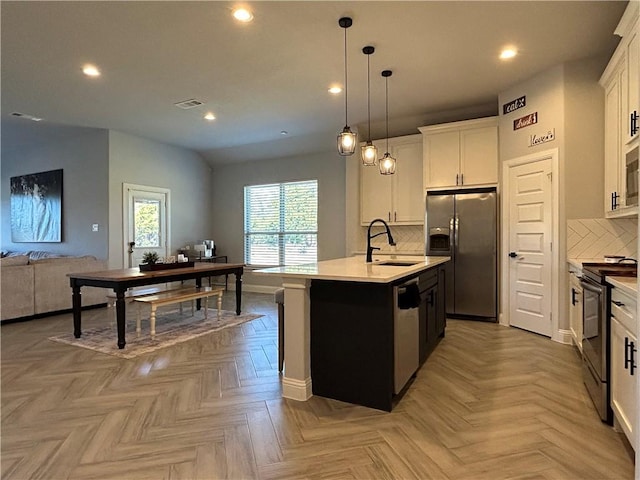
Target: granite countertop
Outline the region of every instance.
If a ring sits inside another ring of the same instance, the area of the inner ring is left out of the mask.
[[[404,262],[412,262],[416,264],[398,266],[380,265],[381,262],[390,261],[389,255],[382,258],[374,258],[374,263],[365,263],[365,256],[358,256],[334,259],[311,264],[267,268],[253,271],[253,274],[277,276],[284,278],[301,278],[355,282],[388,283],[416,274],[451,260],[448,256],[403,256],[397,261]]]
[[[637,284],[637,278],[635,277],[609,276],[605,277],[606,282],[610,284],[614,287],[619,289],[625,292],[629,295],[635,297],[637,293],[638,289]]]

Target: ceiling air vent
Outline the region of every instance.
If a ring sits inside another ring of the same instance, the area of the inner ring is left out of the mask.
[[[33,116],[31,115],[25,114],[18,112],[14,112],[10,114],[13,116],[31,120],[37,122],[42,120],[42,118]]]
[[[182,109],[189,109],[197,107],[202,105],[205,103],[195,99],[188,99],[190,100],[186,100],[179,102],[175,103],[174,105]]]

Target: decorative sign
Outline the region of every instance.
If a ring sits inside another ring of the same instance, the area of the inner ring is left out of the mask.
[[[513,130],[517,130],[537,123],[538,119],[538,112],[535,112],[528,115],[519,118],[513,121]]]
[[[530,135],[529,142],[529,147],[535,146],[555,140],[555,127],[543,135],[535,135],[537,134]]]
[[[503,105],[503,114],[505,115],[523,107],[526,106],[526,96],[522,96]]]

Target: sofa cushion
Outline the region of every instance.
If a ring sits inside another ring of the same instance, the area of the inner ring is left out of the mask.
[[[85,256],[77,257],[43,257],[36,259],[30,257],[30,263],[35,265],[36,264],[55,263],[60,264],[64,263],[68,265],[75,265],[73,264],[84,265],[96,261],[96,257],[89,255]]]
[[[0,258],[0,267],[17,266],[27,265],[29,262],[29,257],[26,255],[20,255],[16,256],[12,256],[4,257]]]
[[[30,262],[34,269],[35,314],[39,314],[54,311],[64,310],[72,308],[72,291],[68,274],[84,272],[101,271],[107,269],[107,261],[99,260],[92,256],[78,257],[44,258]],[[83,287],[81,293],[83,306],[94,305],[106,303],[106,289],[91,287]]]
[[[35,311],[34,278],[34,266],[24,263],[6,268],[6,260],[15,261],[15,259],[22,260],[18,257],[8,257],[0,259],[0,286],[1,290],[0,313],[0,320],[4,320],[29,316],[33,315]],[[28,261],[28,257],[23,256],[22,262]]]

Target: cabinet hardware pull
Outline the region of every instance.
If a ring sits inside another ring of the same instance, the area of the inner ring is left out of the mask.
[[[635,343],[633,341],[629,341],[629,337],[625,337],[625,361],[624,368],[630,370],[630,375],[634,375],[634,370],[637,368],[635,362],[635,354],[637,351],[635,347]]]
[[[390,223],[391,219],[391,215],[389,210],[388,215],[388,220]]]
[[[621,307],[625,305],[623,302],[612,300],[612,304],[613,302],[616,306]]]
[[[636,110],[634,110],[630,115],[630,136],[634,136],[638,131],[639,130],[638,123],[638,114]]]
[[[625,342],[624,361],[624,369],[628,369],[629,367],[629,346],[630,348],[629,342],[630,344],[628,337],[625,337]]]
[[[624,368],[630,370],[630,375],[634,375],[634,371],[637,367],[635,361],[635,354],[637,351],[635,347],[635,343],[632,341],[630,341],[628,337],[625,337],[625,353]]]
[[[571,304],[575,306],[576,304],[576,292],[575,288],[572,287],[571,290]]]
[[[397,222],[397,212],[394,212],[394,222]]]
[[[456,174],[456,185],[457,187],[458,183],[459,174]]]
[[[459,184],[464,185],[464,174],[462,174],[464,173],[460,174],[461,179],[461,183]]]

